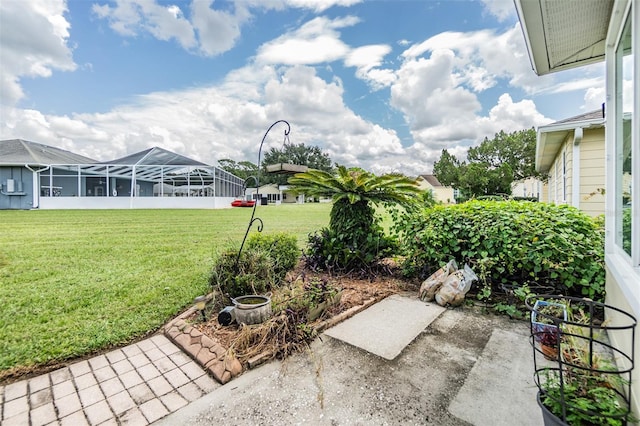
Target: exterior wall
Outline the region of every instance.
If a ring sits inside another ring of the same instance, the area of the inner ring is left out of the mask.
[[[235,199],[232,197],[41,197],[40,202],[40,209],[46,210],[55,209],[63,210],[66,209],[210,209],[231,208],[231,202]]]
[[[605,204],[604,187],[605,189],[605,146],[604,142],[605,134],[604,128],[599,129],[585,130],[583,139],[579,146],[580,148],[580,187],[579,208],[591,216],[596,216],[604,214]]]
[[[574,138],[572,136],[564,142],[555,159],[549,171],[548,187],[549,189],[549,202],[557,204],[568,204],[572,198],[572,172],[573,158],[571,146]]]
[[[627,298],[621,289],[615,277],[607,267],[607,273],[606,304],[610,305],[629,313],[633,314],[633,308],[628,302]],[[638,332],[636,326],[636,335],[634,348],[631,347],[632,342],[628,339],[624,339],[618,336],[614,333],[610,333],[609,336],[613,345],[619,348],[626,354],[631,354],[633,349],[636,357],[635,362],[636,366],[638,362],[637,358],[640,353],[640,338],[638,338]],[[632,397],[631,404],[635,418],[640,418],[640,382],[636,369],[634,369],[633,374],[631,395]],[[611,327],[627,325],[628,321],[624,322],[620,315],[611,311],[607,317],[608,325]],[[619,368],[629,368],[628,362],[620,357],[617,361]]]
[[[441,203],[448,204],[455,203],[454,188],[445,186],[434,187],[427,181],[420,176],[417,180],[418,186],[421,190],[426,191],[432,191],[433,194],[436,201]]]
[[[0,210],[7,209],[31,209],[34,205],[33,182],[33,172],[21,166],[4,166],[0,168]]]
[[[282,196],[281,202],[284,203],[291,203],[291,204],[300,202],[300,201],[297,195],[290,191],[283,191]]]
[[[608,303],[640,318],[640,127],[637,122],[640,118],[640,75],[637,71],[640,67],[640,56],[637,51],[640,44],[640,28],[636,25],[630,25],[623,31],[626,23],[640,23],[640,0],[616,0],[609,27],[606,56],[607,78],[606,152],[605,159],[606,174],[605,245],[605,260],[607,271],[606,291]],[[625,208],[622,204],[624,191],[623,184],[624,176],[629,166],[631,170],[631,219],[630,236],[631,248],[630,253],[622,248],[623,232],[622,215]],[[640,341],[638,329],[636,326],[635,351],[635,368],[632,380],[632,408],[636,418],[640,418],[640,378],[638,374],[638,357],[640,353]],[[620,90],[623,82],[619,80],[624,74],[624,63],[617,55],[621,40],[632,45],[623,47],[631,54],[625,56],[632,61],[635,72],[629,73],[632,77],[625,82],[626,91]],[[621,160],[625,138],[629,138],[631,151],[630,164],[624,167]],[[624,122],[632,119],[629,127],[625,129]],[[618,320],[615,315],[609,318],[614,322]],[[631,347],[631,341],[621,341]],[[633,103],[628,105],[622,101]]]
[[[539,200],[542,201],[546,202],[550,202],[549,196],[550,198],[549,185],[549,181],[547,180],[542,183],[541,188],[541,194]]]
[[[436,200],[445,204],[450,204],[455,203],[454,192],[453,187],[435,187],[434,190],[434,196]]]
[[[580,209],[591,216],[596,216],[604,214],[605,163],[604,144],[605,131],[603,127],[594,129],[585,129],[582,140],[575,147],[573,132],[566,140],[559,151],[549,171],[549,179],[547,183],[548,193],[539,199],[558,204],[569,204]],[[578,163],[579,176],[574,176],[574,162]],[[574,178],[578,180],[578,188],[574,187]],[[580,158],[574,158],[575,151]],[[577,188],[577,194],[573,193]]]
[[[276,185],[270,184],[260,187],[259,191],[261,196],[267,196],[270,203],[273,202],[277,204],[284,203],[292,204],[296,203],[300,203],[304,202],[304,196],[298,196],[286,188],[281,189]],[[247,188],[245,192],[247,196],[253,197],[253,194],[255,194],[256,190],[255,188]]]
[[[545,200],[542,197],[542,183],[539,179],[532,177],[512,183],[512,191],[511,195],[515,197],[536,197],[540,200]]]

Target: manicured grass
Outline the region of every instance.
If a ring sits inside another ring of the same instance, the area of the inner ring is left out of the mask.
[[[194,297],[209,292],[208,275],[215,255],[232,245],[239,247],[252,210],[236,208],[220,210],[166,210],[0,211],[0,222],[4,228],[0,235],[0,375],[10,369],[45,364],[88,354],[108,347],[125,343],[155,330],[192,303]],[[255,214],[263,220],[265,232],[291,232],[297,236],[300,248],[304,247],[308,233],[328,225],[331,204],[260,206]]]

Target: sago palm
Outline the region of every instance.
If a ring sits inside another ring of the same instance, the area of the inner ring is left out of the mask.
[[[372,204],[380,204],[384,205],[397,204],[407,205],[413,203],[417,194],[421,192],[415,181],[399,174],[387,174],[378,176],[358,168],[346,168],[340,165],[335,174],[317,170],[312,170],[294,175],[289,181],[295,191],[303,193],[311,197],[331,198],[333,202],[330,218],[329,229],[325,236],[337,242],[335,246],[321,248],[326,252],[332,252],[333,265],[343,269],[350,269],[373,262],[389,242],[385,240]]]

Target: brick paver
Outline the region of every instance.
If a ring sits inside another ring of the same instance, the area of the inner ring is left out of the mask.
[[[0,425],[71,425],[75,426],[90,425],[147,425],[181,408],[219,386],[198,364],[186,355],[172,342],[163,335],[157,335],[137,343],[87,360],[83,360],[47,374],[0,387]]]

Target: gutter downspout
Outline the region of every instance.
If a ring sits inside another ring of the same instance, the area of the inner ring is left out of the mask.
[[[29,164],[25,164],[25,167],[33,173],[33,201],[32,208],[39,208],[40,191],[39,190],[39,173],[50,169],[50,165],[46,165],[42,168],[38,170],[35,170],[30,167]],[[50,186],[50,194],[52,197],[52,189]]]
[[[577,127],[574,131],[573,153],[572,176],[572,200],[571,205],[577,208],[580,208],[580,144],[583,138],[583,127]]]

